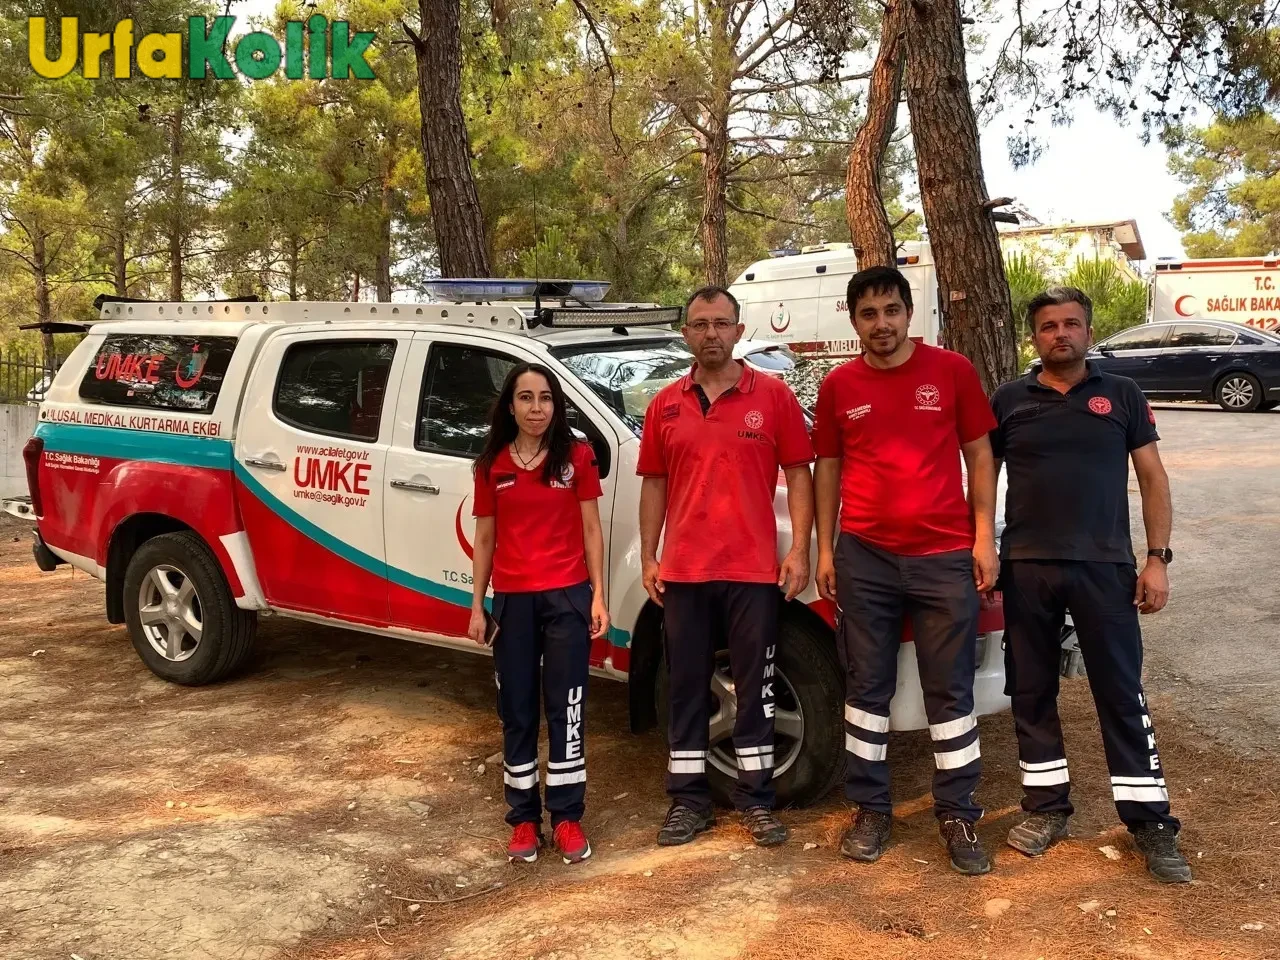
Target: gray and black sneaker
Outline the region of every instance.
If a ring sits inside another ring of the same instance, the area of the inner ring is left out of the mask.
[[[658,835],[658,845],[663,846],[673,846],[685,844],[693,840],[696,835],[710,828],[715,822],[712,811],[700,812],[676,800],[671,805]]]
[[[1068,833],[1068,815],[1062,811],[1034,813],[1010,830],[1007,841],[1009,846],[1030,857],[1041,857],[1051,846]]]
[[[1132,833],[1135,843],[1145,858],[1148,871],[1156,879],[1165,883],[1186,883],[1193,879],[1188,861],[1178,848],[1176,831],[1160,823],[1151,823]]]
[[[750,831],[757,846],[770,847],[784,843],[788,837],[787,827],[778,819],[770,809],[759,806],[746,809],[742,815],[742,823]]]
[[[890,838],[892,819],[891,814],[859,808],[856,818],[851,826],[845,832],[841,839],[840,854],[845,858],[868,863],[877,861],[882,855]]]
[[[990,861],[977,836],[973,823],[958,818],[944,820],[940,826],[940,839],[950,854],[951,866],[957,871],[967,875],[981,875],[991,871]]]

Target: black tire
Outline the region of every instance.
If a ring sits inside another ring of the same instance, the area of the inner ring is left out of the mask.
[[[142,660],[153,673],[165,680],[191,686],[209,684],[227,677],[243,665],[251,650],[256,630],[256,614],[237,608],[229,587],[216,559],[203,541],[193,533],[179,532],[158,536],[142,544],[130,559],[124,576],[123,597],[126,622],[133,646]],[[183,640],[191,649],[178,651],[182,659],[168,657],[157,649],[142,622],[142,593],[145,580],[160,567],[172,571],[164,575],[171,584],[188,579],[194,590],[194,605],[202,627],[198,641]]]
[[[1280,406],[1280,400],[1268,400],[1261,403],[1260,404],[1257,409],[1261,412],[1267,412],[1275,409]]]
[[[780,710],[793,695],[796,708],[803,718],[803,735],[799,752],[787,767],[787,754],[780,739],[774,752],[781,771],[774,779],[778,807],[804,807],[820,800],[827,795],[843,775],[844,729],[842,718],[844,680],[830,629],[803,618],[784,613],[779,628],[776,677],[775,698]],[[713,800],[721,806],[732,806],[732,794],[737,778],[709,762],[707,769]],[[658,723],[665,737],[668,713],[666,662],[659,664],[657,687]]]
[[[1252,412],[1258,409],[1263,399],[1263,392],[1260,382],[1251,374],[1241,371],[1231,371],[1221,378],[1215,386],[1213,399],[1227,412]]]

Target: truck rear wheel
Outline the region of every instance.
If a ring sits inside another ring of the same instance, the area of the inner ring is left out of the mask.
[[[136,652],[152,672],[163,679],[186,685],[207,685],[228,676],[243,664],[249,654],[256,629],[256,615],[236,607],[228,585],[214,556],[200,538],[187,531],[156,536],[139,547],[127,565],[123,585],[126,622]]]
[[[829,632],[799,618],[784,615],[780,623],[774,690],[775,705],[774,782],[778,808],[808,806],[828,794],[841,776],[843,765],[843,740],[842,705],[844,697],[844,680]],[[707,774],[715,803],[731,807],[736,778],[736,756],[731,736],[738,709],[726,649],[718,651],[711,689],[711,714]],[[669,712],[665,662],[658,667],[658,721],[665,733]]]

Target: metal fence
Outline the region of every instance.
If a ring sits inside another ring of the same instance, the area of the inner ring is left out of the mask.
[[[0,347],[0,403],[22,404],[41,400],[49,382],[50,377],[43,358],[37,353],[28,354],[12,348],[7,351]],[[66,357],[55,357],[51,368],[56,371]]]

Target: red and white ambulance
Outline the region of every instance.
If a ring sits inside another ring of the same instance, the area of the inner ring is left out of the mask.
[[[1265,331],[1280,332],[1280,254],[1263,257],[1195,259],[1159,261],[1155,266],[1150,288],[1150,322],[1174,321],[1192,319],[1210,319],[1237,323]]]
[[[510,366],[527,360],[549,365],[562,378],[574,426],[595,446],[602,475],[607,584],[614,627],[590,651],[593,674],[629,684],[632,729],[653,726],[659,697],[662,617],[643,590],[639,560],[637,450],[645,410],[658,389],[687,372],[692,358],[682,339],[668,328],[679,310],[619,309],[600,304],[518,306],[492,298],[504,292],[527,297],[528,288],[442,283],[442,293],[467,302],[408,304],[281,302],[104,303],[97,321],[59,371],[39,411],[39,424],[24,453],[37,525],[34,554],[42,570],[68,563],[105,581],[107,620],[125,624],[138,656],[158,676],[186,685],[218,681],[246,663],[260,621],[280,616],[485,654],[465,636],[471,595],[472,464],[486,433],[489,408]],[[779,794],[784,803],[807,803],[827,793],[841,773],[843,677],[835,653],[832,608],[811,589],[782,611],[777,720]],[[981,715],[1005,710],[1001,609],[998,604],[983,610],[975,701]],[[711,757],[716,791],[726,798],[737,769],[731,738],[737,706],[724,654],[712,690],[720,705],[711,721]],[[891,725],[897,730],[927,727],[910,635],[904,637]],[[779,557],[791,546],[784,489],[778,494]],[[534,292],[579,296],[580,290],[545,285]]]

